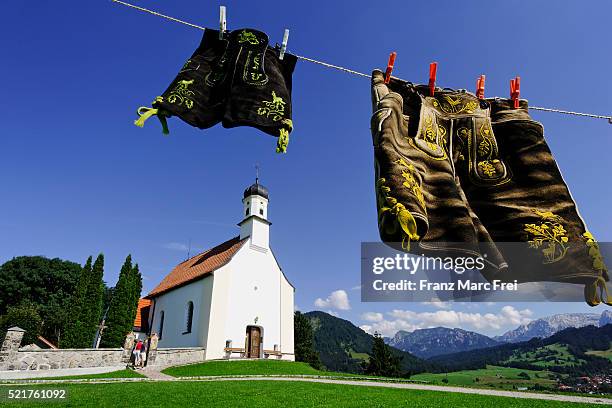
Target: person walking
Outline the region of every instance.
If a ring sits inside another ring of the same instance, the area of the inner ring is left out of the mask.
[[[134,348],[133,353],[134,367],[138,367],[140,365],[141,359],[140,353],[143,345],[143,341],[139,340],[138,341]]]

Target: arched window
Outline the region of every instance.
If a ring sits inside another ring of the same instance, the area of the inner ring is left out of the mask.
[[[160,314],[159,328],[158,332],[158,336],[161,341],[163,333],[164,317],[164,311],[161,311]]]
[[[190,301],[186,304],[185,309],[185,331],[183,334],[191,333],[192,328],[193,314],[194,307],[192,301]]]

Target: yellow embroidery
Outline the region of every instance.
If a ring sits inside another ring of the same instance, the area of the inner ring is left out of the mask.
[[[426,208],[424,198],[421,187],[414,176],[414,171],[415,169],[413,164],[409,164],[403,159],[399,159],[394,162],[402,166],[407,170],[402,169],[402,176],[404,179],[403,186],[409,189],[416,198],[422,208],[426,213]]]
[[[479,106],[478,102],[466,97],[461,96],[457,96],[453,98],[451,95],[443,95],[444,101],[433,101],[432,104],[434,107],[438,107],[444,112],[450,114],[456,114],[463,113],[472,114]]]
[[[532,211],[536,213],[541,219],[540,224],[525,224],[524,230],[528,233],[529,240],[527,241],[532,248],[541,248],[541,251],[544,256],[543,264],[553,263],[558,261],[564,257],[569,247],[567,232],[562,224],[563,220],[560,216],[556,215],[551,212],[543,212],[533,209]]]
[[[494,167],[491,163],[495,163],[499,162],[499,160],[495,160],[489,161],[490,160],[486,160],[478,162],[478,166],[487,176],[491,177],[495,175],[496,171]]]
[[[244,30],[238,34],[238,43],[243,43],[247,42],[253,45],[255,45],[259,44],[259,41],[254,33]]]
[[[410,250],[410,240],[417,240],[420,238],[417,232],[417,228],[416,221],[411,213],[406,209],[404,205],[398,202],[396,198],[389,196],[390,188],[385,185],[387,179],[383,178],[380,178],[377,183],[379,188],[380,198],[378,213],[379,215],[379,225],[382,229],[382,223],[384,216],[388,213],[395,217],[398,224],[401,230],[402,238],[402,242],[401,243],[402,249]]]
[[[426,139],[425,140],[429,148],[433,151],[437,151],[438,147],[437,142],[436,144],[437,135],[434,129],[433,124],[433,120],[431,116],[427,115],[425,119],[426,124],[425,131],[425,135]]]
[[[285,112],[285,107],[286,103],[281,97],[277,97],[275,92],[272,91],[272,101],[262,101],[262,106],[258,108],[257,113],[259,115],[264,116],[271,118],[274,122],[282,120]]]
[[[192,108],[194,103],[191,98],[195,95],[193,91],[189,90],[188,87],[193,84],[194,80],[181,80],[170,93],[167,99],[169,103],[175,103],[180,106],[184,104],[188,109]]]

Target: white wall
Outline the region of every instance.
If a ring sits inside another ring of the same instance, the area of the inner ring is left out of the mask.
[[[211,295],[213,284],[213,276],[209,276],[173,290],[154,299],[154,313],[151,331],[159,334],[161,312],[164,311],[164,318],[163,333],[157,347],[206,347],[206,340],[208,333],[210,310]],[[188,301],[193,301],[194,309],[191,332],[185,334],[185,308]]]

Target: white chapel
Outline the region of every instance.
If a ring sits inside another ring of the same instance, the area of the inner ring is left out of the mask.
[[[284,274],[269,245],[268,190],[257,181],[245,190],[243,198],[243,220],[239,223],[240,235],[199,254],[177,265],[146,297],[151,302],[148,316],[150,332],[159,334],[159,347],[204,347],[206,359],[241,358],[266,358],[294,360],[294,288]]]

